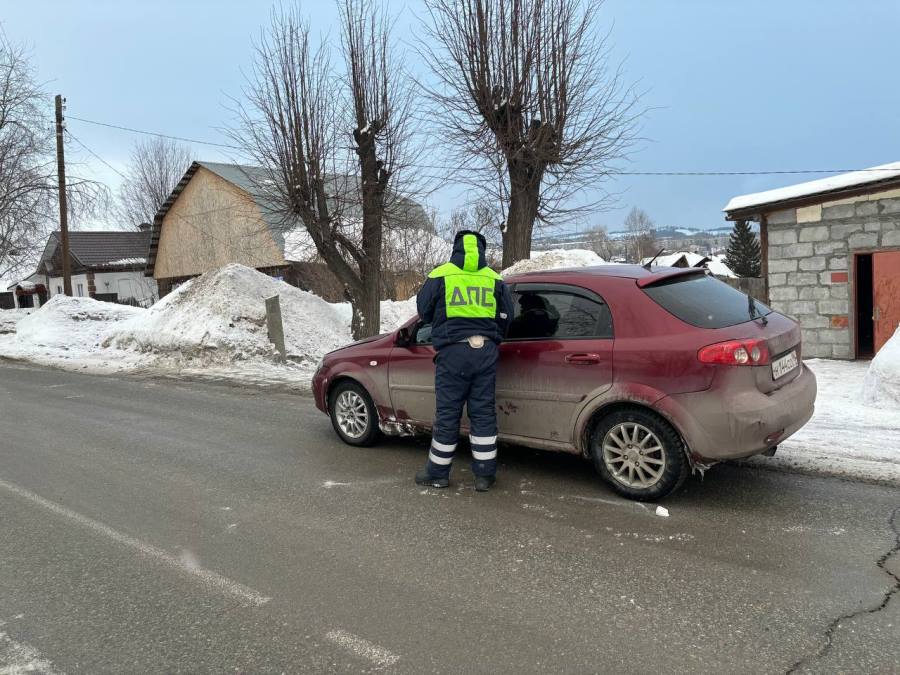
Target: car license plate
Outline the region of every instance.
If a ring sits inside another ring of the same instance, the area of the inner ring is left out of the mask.
[[[771,365],[773,379],[776,380],[782,377],[798,367],[799,363],[796,350],[792,350],[791,352],[773,361]]]

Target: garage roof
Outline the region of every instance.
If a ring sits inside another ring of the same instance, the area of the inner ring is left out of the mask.
[[[786,207],[793,201],[803,199],[811,200],[817,196],[830,196],[834,193],[856,188],[874,187],[881,183],[892,182],[900,178],[900,162],[891,163],[811,181],[766,191],[733,197],[722,210],[730,216],[733,212],[754,209],[765,212],[775,210],[774,206]]]

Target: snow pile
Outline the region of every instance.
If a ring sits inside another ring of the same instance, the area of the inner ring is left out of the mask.
[[[503,271],[504,276],[545,270],[594,266],[608,264],[604,259],[592,251],[583,249],[556,249],[552,250],[532,252],[530,260],[521,260]]]
[[[15,333],[17,324],[33,310],[27,309],[10,309],[8,310],[0,310],[0,334]]]
[[[279,294],[288,359],[303,364],[314,364],[326,353],[350,341],[349,324],[336,307],[313,294],[296,288],[245,266],[230,264],[206,274],[184,285],[147,310],[110,330],[103,346],[222,365],[257,359],[275,362],[277,353],[267,337],[265,298]]]
[[[381,301],[381,332],[389,332],[397,329],[417,314],[416,297],[409,298],[411,299],[400,301]]]
[[[872,360],[865,377],[863,392],[865,402],[872,406],[900,411],[900,325],[894,334],[884,345]]]
[[[28,315],[18,323],[16,333],[17,341],[38,347],[46,347],[67,350],[90,350],[99,347],[105,332],[115,323],[140,315],[143,309],[99,301],[86,297],[71,297],[63,295],[56,295],[37,311]]]
[[[886,413],[867,402],[863,396],[864,384],[870,366],[866,362],[813,359],[804,362],[816,375],[818,389],[814,415],[810,421],[795,434],[780,444],[774,457],[753,458],[748,462],[756,466],[890,483],[900,486],[900,414]],[[891,340],[895,345],[900,344],[896,335]],[[898,370],[894,370],[894,383],[898,382],[897,376]]]

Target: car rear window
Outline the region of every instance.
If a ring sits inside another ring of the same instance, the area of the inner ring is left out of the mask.
[[[643,289],[653,300],[669,312],[686,323],[703,328],[722,328],[749,321],[757,316],[770,314],[772,310],[761,302],[754,300],[756,313],[751,318],[748,295],[708,275],[691,275],[678,277],[649,286]]]

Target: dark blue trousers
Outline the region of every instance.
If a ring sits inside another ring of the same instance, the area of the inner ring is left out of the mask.
[[[483,476],[495,476],[497,463],[497,428],[495,394],[496,372],[499,348],[494,342],[487,341],[482,348],[475,349],[464,343],[452,344],[442,348],[437,354],[435,383],[436,403],[436,413],[431,446],[427,467],[429,474],[434,477],[448,477],[457,444],[463,407],[467,406],[470,423],[470,438],[473,474]]]

